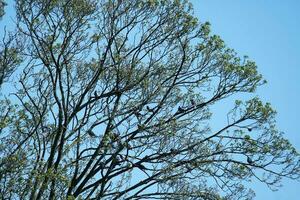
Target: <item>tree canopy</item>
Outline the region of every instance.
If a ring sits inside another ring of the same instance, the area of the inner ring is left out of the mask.
[[[219,36],[211,34],[209,22],[201,22],[193,16],[192,4],[184,0],[15,0],[15,31],[5,32],[0,48],[0,85],[2,89],[0,99],[0,198],[5,199],[188,199],[252,199],[255,193],[244,184],[255,178],[266,184],[272,189],[276,189],[283,177],[298,179],[300,174],[299,155],[295,149],[276,127],[275,112],[269,103],[264,103],[255,94],[255,89],[265,83],[254,62],[245,57],[239,57],[235,51],[227,47]],[[237,99],[225,117],[227,122],[222,128],[214,131],[211,127],[211,107],[217,103],[241,93],[252,93],[254,97],[244,101]]]
[[[0,20],[4,14],[5,14],[4,9],[6,5],[6,3],[2,0],[0,0]]]

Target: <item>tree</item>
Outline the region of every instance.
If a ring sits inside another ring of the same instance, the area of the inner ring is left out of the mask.
[[[6,3],[2,0],[0,0],[0,20],[4,14],[5,14],[4,9],[6,5]]]
[[[256,88],[265,83],[254,62],[245,57],[240,59],[233,50],[226,47],[220,37],[210,34],[209,23],[202,23],[192,16],[192,8],[189,2],[178,0],[130,0],[126,1],[114,0],[16,0],[16,32],[22,40],[23,49],[14,53],[18,56],[13,82],[16,88],[8,95],[3,94],[1,103],[0,194],[3,199],[191,199],[251,199],[254,194],[243,185],[254,177],[274,190],[282,177],[298,179],[300,166],[298,153],[275,127],[275,112],[268,103],[262,103],[257,96],[246,101],[236,100],[232,109],[228,111],[226,124],[219,131],[210,130],[211,106],[233,95],[243,93],[254,93]]]
[[[4,35],[2,40],[0,43],[0,87],[10,76],[21,62],[21,58],[18,53],[22,50],[22,43],[19,39],[19,37],[17,33],[7,32],[5,28],[4,33]],[[4,14],[5,14],[4,9],[6,5],[5,1],[0,0],[0,21]]]

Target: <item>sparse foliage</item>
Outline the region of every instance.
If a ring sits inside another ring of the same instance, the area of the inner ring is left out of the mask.
[[[3,0],[0,0],[0,20],[2,18],[5,13],[4,11],[6,4],[7,3]]]
[[[22,40],[22,48],[15,46],[21,43],[9,37],[1,48],[1,80],[5,80],[16,70],[12,81],[15,86],[13,93],[1,95],[0,120],[0,198],[8,199],[178,199],[251,199],[254,194],[243,185],[253,177],[275,189],[282,177],[299,178],[299,154],[276,128],[274,118],[275,112],[268,103],[262,103],[257,96],[244,102],[238,99],[227,115],[227,123],[219,131],[210,130],[211,106],[225,98],[242,93],[254,93],[256,88],[265,83],[255,64],[246,57],[240,59],[232,49],[227,48],[219,36],[211,35],[209,23],[202,23],[192,16],[192,7],[188,1],[179,0],[16,0],[16,32]]]

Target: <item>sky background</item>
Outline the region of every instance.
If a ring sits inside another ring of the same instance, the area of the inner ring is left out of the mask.
[[[272,106],[277,110],[277,124],[279,129],[285,132],[285,137],[289,139],[294,146],[300,151],[300,119],[299,115],[300,111],[300,29],[300,0],[196,0],[192,0],[194,7],[194,14],[201,21],[210,21],[213,34],[221,35],[221,37],[229,47],[235,49],[240,56],[247,55],[258,64],[258,70],[269,83],[258,89],[257,93],[265,102],[271,102]],[[283,186],[277,192],[273,192],[266,186],[255,181],[248,185],[256,192],[256,200],[295,200],[299,199],[300,181],[282,180]]]
[[[278,111],[277,120],[278,128],[286,133],[285,137],[289,139],[300,152],[300,119],[299,115],[300,111],[300,20],[300,0],[190,0],[194,5],[194,14],[201,21],[209,21],[211,24],[212,32],[220,36],[230,48],[235,49],[240,56],[247,55],[257,63],[259,71],[269,83],[258,89],[257,93],[265,102],[271,102],[274,108]],[[299,195],[300,181],[283,180],[283,187],[276,192],[273,192],[264,185],[256,181],[248,184],[256,193],[256,200],[295,200],[299,199]],[[11,8],[6,8],[7,14],[0,24],[1,31],[6,23],[10,27],[10,22],[13,13]]]

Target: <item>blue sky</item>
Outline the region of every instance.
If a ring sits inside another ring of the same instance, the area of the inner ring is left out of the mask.
[[[199,0],[192,0],[194,7],[194,12],[200,21],[210,21],[213,34],[221,35],[221,37],[229,47],[235,49],[240,56],[247,55],[257,63],[260,72],[269,83],[261,87],[257,92],[260,97],[265,101],[270,102],[277,111],[277,124],[279,129],[285,132],[285,137],[289,139],[300,152],[300,119],[299,115],[300,111],[300,20],[300,0]],[[262,200],[268,199],[273,200],[294,200],[299,199],[299,194],[300,182],[287,180],[283,180],[283,186],[277,192],[273,192],[263,185],[255,181],[249,184],[256,192],[256,200]]]

